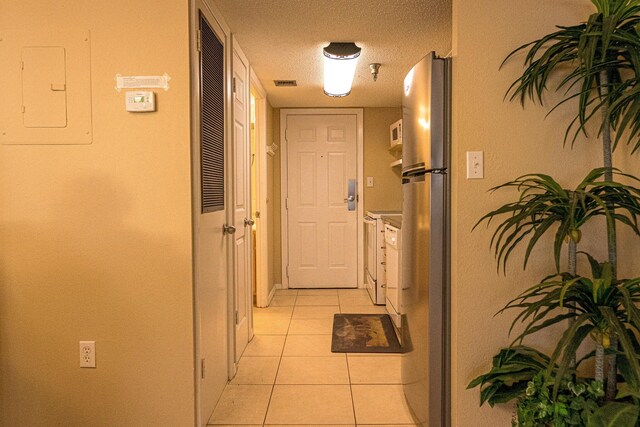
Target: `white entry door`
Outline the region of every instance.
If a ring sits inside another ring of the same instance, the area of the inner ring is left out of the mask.
[[[321,115],[288,115],[286,120],[287,160],[287,191],[286,196],[289,288],[356,288],[358,277],[357,271],[358,259],[357,192],[349,193],[349,180],[354,190],[357,174],[357,116],[350,114]],[[348,202],[349,195],[356,199],[352,203]]]
[[[234,226],[236,231],[234,235],[235,303],[235,361],[239,360],[250,339],[252,299],[252,242],[251,227],[252,223],[251,212],[250,171],[250,157],[249,122],[250,107],[249,76],[247,62],[243,60],[244,56],[234,44],[233,61],[233,107],[234,127],[233,131],[234,145]]]

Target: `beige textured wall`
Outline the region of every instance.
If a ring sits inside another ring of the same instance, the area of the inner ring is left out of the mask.
[[[274,182],[273,189],[273,209],[274,227],[273,254],[274,280],[276,284],[282,284],[282,280],[281,225],[281,163],[282,145],[280,139],[280,108],[274,108],[273,119],[273,140],[279,148],[278,148],[273,159]]]
[[[389,126],[401,118],[402,114],[401,108],[364,108],[364,206],[365,210],[402,210],[401,171],[399,167],[390,168],[390,163],[402,156],[400,151],[395,155],[388,150],[390,141]],[[374,187],[366,187],[366,179],[369,175],[374,178]]]
[[[159,3],[150,0],[94,2],[66,0],[55,4],[42,0],[1,2],[0,29],[74,28],[91,31],[91,68],[94,140],[90,146],[0,146],[0,393],[2,397],[0,426],[90,425],[94,426],[139,425],[193,425],[194,411],[191,213],[189,93],[188,1]],[[133,115],[124,110],[124,93],[114,91],[114,75],[160,75],[166,72],[172,77],[170,91],[158,90],[158,113]],[[97,369],[79,369],[79,340],[97,340]],[[19,82],[2,81],[3,91],[19,90]]]
[[[552,271],[551,246],[549,238],[535,251],[527,271],[522,273],[522,252],[515,254],[506,278],[496,273],[494,260],[489,251],[490,230],[483,228],[471,233],[471,229],[481,215],[513,199],[514,193],[502,192],[492,195],[486,194],[489,188],[526,173],[537,172],[552,174],[564,186],[574,187],[589,169],[601,165],[601,147],[596,141],[580,141],[573,150],[562,145],[563,133],[573,110],[570,105],[545,119],[546,109],[530,104],[523,111],[517,103],[503,102],[503,94],[521,71],[520,61],[512,61],[499,72],[500,61],[514,48],[552,31],[555,25],[572,24],[585,19],[593,9],[589,1],[581,0],[513,1],[506,8],[504,2],[492,1],[454,0],[454,50],[453,101],[454,127],[452,176],[453,190],[452,235],[453,349],[453,409],[454,425],[462,427],[510,425],[511,413],[510,408],[479,408],[479,391],[466,389],[467,382],[490,367],[490,358],[499,348],[510,343],[507,333],[513,314],[492,317],[505,303]],[[465,180],[465,151],[483,150],[485,157],[485,180]],[[623,233],[621,240],[622,274],[629,274],[640,267],[632,254],[637,253],[638,241]],[[593,238],[601,238],[601,227],[590,227],[583,235],[583,249],[605,260],[604,240],[588,242]],[[638,157],[628,158],[625,146],[616,153],[616,166],[628,171],[638,171]],[[538,337],[542,349],[547,349],[556,337],[547,332]]]
[[[276,223],[274,208],[274,161],[275,157],[267,155],[267,197],[268,219],[268,256],[268,289],[270,293],[277,282],[275,279],[275,262],[274,264],[275,252],[274,248],[275,242],[275,233],[274,228]],[[266,144],[269,145],[273,143],[274,139],[274,134],[273,123],[274,109],[268,101],[266,102],[267,108],[267,137]]]

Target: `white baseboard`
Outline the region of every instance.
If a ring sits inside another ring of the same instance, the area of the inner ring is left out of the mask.
[[[274,287],[274,289],[284,289],[283,285],[281,284],[275,284]],[[360,283],[362,284],[358,285],[356,289],[366,289],[366,287],[364,283]]]
[[[281,288],[281,285],[277,284],[272,288],[272,289],[268,297],[268,301],[267,306],[271,306],[270,305],[277,289],[279,289],[279,285]]]

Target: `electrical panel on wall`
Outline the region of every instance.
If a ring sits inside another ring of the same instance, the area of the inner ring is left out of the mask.
[[[0,31],[0,84],[4,91],[0,99],[0,143],[8,145],[19,144],[53,145],[58,144],[90,144],[92,140],[92,122],[90,50],[90,31],[56,29],[52,30],[30,31],[22,30]]]

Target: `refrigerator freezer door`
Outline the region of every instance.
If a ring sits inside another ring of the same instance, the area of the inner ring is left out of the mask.
[[[405,350],[402,360],[402,377],[405,395],[412,411],[423,426],[448,426],[446,392],[447,394],[448,363],[445,359],[444,329],[446,312],[443,291],[445,286],[444,263],[446,259],[445,232],[444,190],[446,175],[428,174],[403,180],[404,211],[402,232],[403,276],[402,296],[403,331],[403,343]]]
[[[443,168],[445,163],[444,153],[445,121],[445,60],[438,58],[431,52],[412,68],[405,78],[403,98],[403,135],[402,172],[404,177],[422,173],[426,170],[439,169]]]

